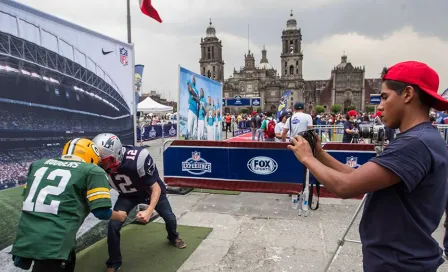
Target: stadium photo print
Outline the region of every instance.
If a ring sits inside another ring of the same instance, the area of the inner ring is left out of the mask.
[[[434,0],[425,4],[414,1],[335,1],[275,0],[225,2],[142,0],[109,1],[0,0],[0,272],[347,272],[448,272],[448,79],[447,0]]]

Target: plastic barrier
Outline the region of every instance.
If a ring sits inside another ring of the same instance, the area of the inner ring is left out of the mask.
[[[297,193],[301,191],[304,174],[304,167],[287,147],[286,143],[231,142],[193,141],[175,140],[166,149],[163,154],[164,170],[164,180],[169,186],[188,187],[210,189],[273,193]],[[363,164],[376,155],[373,145],[329,143],[323,146],[331,155],[343,163],[356,167]],[[321,190],[321,197],[331,193]],[[311,182],[315,183],[312,178]]]

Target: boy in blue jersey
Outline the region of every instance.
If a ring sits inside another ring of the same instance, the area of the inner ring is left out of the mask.
[[[447,197],[448,159],[447,145],[437,130],[429,121],[429,112],[431,107],[437,110],[448,110],[448,101],[438,94],[439,80],[438,74],[424,63],[413,61],[406,61],[384,69],[382,79],[381,102],[377,109],[382,112],[382,120],[386,127],[394,129],[400,128],[400,132],[378,156],[356,169],[341,163],[323,150],[317,142],[314,158],[309,143],[300,136],[295,136],[288,147],[319,181],[329,190],[343,198],[350,198],[367,193],[364,210],[359,228],[362,245],[364,272],[396,271],[417,272],[435,272],[443,262],[442,251],[438,243],[431,235],[438,227],[446,206]]]
[[[210,96],[208,96],[208,110],[206,122],[207,122],[207,140],[214,140],[214,119],[215,121],[214,112],[214,105],[212,104],[212,100]]]
[[[198,126],[198,140],[203,140],[204,133],[205,123],[206,112],[207,102],[204,96],[204,91],[201,87],[200,92],[200,102],[199,107]]]
[[[159,175],[157,167],[153,159],[147,150],[141,147],[133,146],[122,146],[121,142],[118,137],[112,134],[107,133],[96,136],[92,141],[98,146],[100,156],[100,161],[99,166],[105,170],[109,176],[109,184],[120,194],[113,210],[118,210],[125,211],[127,214],[139,204],[148,204],[148,209],[141,211],[137,214],[136,220],[142,223],[148,223],[154,210],[163,218],[166,225],[167,237],[169,243],[176,247],[181,249],[186,247],[185,243],[179,236],[177,229],[177,221],[167,197],[166,196],[166,187]],[[122,262],[122,258],[120,248],[120,231],[123,223],[118,221],[110,221],[108,228],[108,244],[109,258],[106,263],[109,272],[116,272],[121,268]]]
[[[197,90],[195,85],[196,83],[195,77],[193,75],[192,81],[187,81],[187,86],[189,94],[188,105],[189,105],[188,109],[187,118],[187,128],[186,139],[195,139],[196,132],[198,123],[197,124],[199,111],[198,104],[200,103],[199,94]]]
[[[215,136],[215,140],[221,140],[221,134],[222,136],[221,129],[221,120],[220,109],[221,111],[220,104],[220,100],[218,97],[214,106],[215,117],[214,124]]]

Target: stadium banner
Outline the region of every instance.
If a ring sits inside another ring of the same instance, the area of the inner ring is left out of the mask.
[[[0,153],[3,158],[0,162],[0,189],[10,188],[24,183],[29,166],[33,161],[46,157],[59,157],[64,144],[71,139],[79,137],[92,138],[100,133],[108,132],[116,134],[126,144],[134,144],[136,139],[134,120],[135,105],[134,78],[134,46],[108,37],[13,1],[2,1],[0,3],[0,49],[0,85],[3,89],[0,93],[0,114],[4,123],[0,131]]]
[[[153,140],[161,138],[167,138],[176,137],[177,135],[177,124],[164,124],[163,126],[161,125],[155,125],[145,126],[141,128],[139,126],[137,129],[137,137],[140,141],[140,139],[144,141]]]
[[[178,112],[180,121],[179,126],[177,131],[178,135],[178,139],[195,140],[202,140],[215,141],[222,140],[221,130],[222,126],[222,84],[211,79],[198,74],[179,66],[179,89]]]
[[[138,111],[138,107],[139,99],[141,93],[142,79],[144,69],[144,65],[138,64],[136,64],[134,70],[134,74],[135,94],[136,95],[135,100],[136,101],[135,105],[136,111]]]
[[[9,245],[14,241],[15,233],[23,202],[22,192],[24,188],[16,186],[25,183],[30,164],[39,159],[60,157],[64,144],[74,138],[84,137],[91,139],[100,133],[109,132],[118,135],[124,144],[136,144],[135,124],[134,49],[133,45],[114,39],[14,1],[0,0],[0,115],[2,121],[0,127],[0,196],[9,200],[8,205],[0,204],[0,211],[8,212],[3,221],[5,226],[0,233],[0,261],[3,271],[8,271],[12,265]],[[80,236],[88,231],[100,221],[90,216],[84,221]],[[47,202],[49,198],[41,200]]]
[[[276,119],[279,120],[281,113],[287,110],[288,108],[288,103],[291,93],[291,91],[290,90],[286,90],[283,94],[280,99],[278,108],[276,116]]]
[[[176,140],[163,152],[165,182],[170,186],[188,187],[209,189],[232,190],[251,192],[282,193],[298,193],[304,177],[304,167],[287,147],[286,143],[220,142],[188,141]],[[350,146],[343,144],[328,144],[323,147],[334,157],[341,162],[355,168],[365,163],[376,155],[373,145],[358,144]],[[315,183],[314,177],[311,182]]]

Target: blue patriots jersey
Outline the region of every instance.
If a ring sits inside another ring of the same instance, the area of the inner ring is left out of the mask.
[[[145,148],[134,146],[124,146],[124,156],[121,164],[117,172],[110,175],[109,180],[111,187],[118,191],[120,195],[133,198],[149,198],[151,194],[151,190],[150,186],[157,182],[161,189],[161,194],[160,199],[166,195],[166,187],[161,179],[156,165],[153,159]]]

